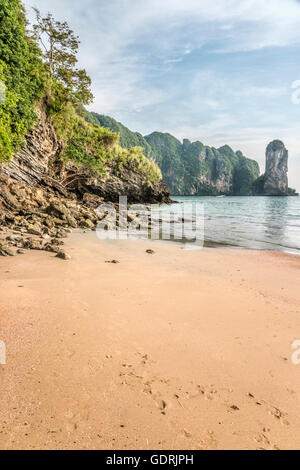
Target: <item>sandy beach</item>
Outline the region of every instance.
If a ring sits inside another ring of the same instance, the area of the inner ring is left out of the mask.
[[[73,233],[66,243],[66,250],[73,258],[69,261],[62,261],[50,253],[36,251],[0,260],[0,340],[5,342],[7,350],[6,365],[0,365],[0,449],[300,449],[300,365],[292,364],[292,342],[300,338],[300,257],[277,252],[262,252],[237,249],[208,249],[189,251],[175,244],[128,241],[99,241],[93,233]],[[147,249],[154,249],[154,254],[145,253]],[[114,258],[119,264],[106,263]]]

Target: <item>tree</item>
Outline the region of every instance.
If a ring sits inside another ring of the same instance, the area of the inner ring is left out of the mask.
[[[34,8],[37,23],[33,27],[33,34],[35,39],[38,40],[44,52],[44,56],[48,65],[50,77],[63,83],[69,90],[72,101],[84,104],[88,104],[92,102],[93,96],[90,89],[91,85],[91,80],[87,73],[84,69],[75,68],[78,61],[77,56],[80,40],[70,28],[67,22],[56,21],[51,13],[48,13],[46,17],[42,17],[40,11],[36,8]]]

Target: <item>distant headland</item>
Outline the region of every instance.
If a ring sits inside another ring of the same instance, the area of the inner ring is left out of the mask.
[[[155,161],[161,169],[163,178],[173,195],[196,195],[201,196],[205,195],[274,196],[292,196],[297,195],[296,191],[288,187],[288,152],[281,140],[275,140],[267,146],[266,155],[266,166],[265,173],[260,176],[260,170],[257,162],[244,156],[241,151],[234,152],[230,146],[226,145],[219,148],[211,147],[205,145],[199,141],[193,142],[185,138],[182,143],[169,133],[154,132],[149,135],[145,136],[137,132],[133,132],[113,118],[95,113],[87,113],[87,119],[120,134],[120,142],[122,146],[129,149],[136,146],[142,147],[145,155],[151,160]]]

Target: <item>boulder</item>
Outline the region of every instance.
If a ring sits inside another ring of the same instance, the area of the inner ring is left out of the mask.
[[[36,225],[31,225],[33,226],[29,226],[27,230],[27,233],[38,236],[42,236],[43,234],[43,232],[40,226]]]
[[[14,253],[6,246],[0,245],[0,256],[14,256]]]
[[[68,211],[66,207],[61,202],[57,200],[53,200],[50,204],[46,209],[46,213],[58,219],[65,219],[68,215]]]

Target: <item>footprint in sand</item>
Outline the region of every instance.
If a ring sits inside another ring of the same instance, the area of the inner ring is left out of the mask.
[[[192,435],[188,430],[184,429],[183,432],[184,437],[188,438],[188,439],[192,438]]]
[[[166,412],[165,411],[167,407],[167,403],[163,400],[159,400],[158,404],[159,408],[162,412]]]
[[[149,354],[145,353],[138,353],[139,357],[140,355],[141,360],[141,364],[144,366],[148,365],[149,364],[155,364],[155,360],[154,362],[150,357]]]
[[[269,413],[281,422],[281,424],[289,426],[289,421],[286,419],[287,415],[287,414],[283,412],[279,409],[275,407],[272,407],[269,411]]]
[[[167,407],[169,406],[169,402],[168,404],[165,399],[162,398],[160,393],[158,392],[153,392],[152,387],[151,389],[151,384],[150,382],[146,382],[144,385],[144,392],[150,395],[150,396],[153,400],[160,411],[161,413],[165,415],[167,410]]]
[[[278,446],[270,441],[270,440],[266,433],[270,431],[269,429],[267,430],[264,428],[263,432],[258,433],[254,435],[253,440],[259,444],[260,444],[259,450],[280,450]]]
[[[217,449],[218,445],[218,442],[216,438],[215,437],[214,432],[209,430],[204,438],[199,441],[196,447],[197,447],[198,450],[212,450]]]
[[[201,395],[207,400],[212,400],[217,397],[218,392],[217,391],[212,385],[208,387],[204,387],[200,385],[197,386],[198,392],[197,396]],[[191,398],[194,398],[192,395]]]
[[[152,382],[148,381],[144,383],[144,387],[143,392],[150,395],[151,397],[154,401],[161,412],[162,414],[166,414],[166,410],[168,405],[166,401],[163,399],[161,397],[159,393],[153,393],[153,391],[151,387],[151,383]]]
[[[286,413],[282,411],[278,408],[270,404],[263,400],[256,401],[256,400],[253,394],[249,392],[248,395],[250,399],[254,400],[255,405],[264,406],[268,409],[268,413],[278,420],[281,424],[289,426],[289,422],[287,419],[287,413]]]

